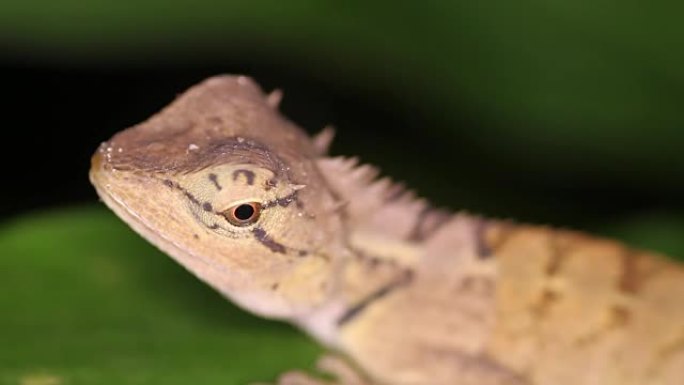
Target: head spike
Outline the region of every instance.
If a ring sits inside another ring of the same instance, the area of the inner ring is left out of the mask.
[[[274,109],[278,109],[278,108],[283,97],[283,93],[281,89],[275,89],[269,93],[266,98],[266,103],[271,107]]]
[[[334,138],[336,132],[333,126],[328,125],[324,127],[321,131],[312,138],[313,145],[315,149],[319,155],[326,155],[328,152]]]

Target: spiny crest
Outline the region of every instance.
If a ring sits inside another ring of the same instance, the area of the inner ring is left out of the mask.
[[[426,224],[435,223],[451,216],[445,211],[432,208],[425,199],[417,197],[413,191],[409,190],[401,183],[393,182],[389,177],[379,177],[380,173],[379,169],[371,165],[365,164],[359,164],[359,158],[335,157],[319,159],[318,164],[327,178],[330,185],[344,202],[349,221],[357,230],[369,230],[375,233],[410,240],[419,240],[419,232],[424,231],[420,227]]]
[[[339,156],[331,159],[332,163],[337,163],[337,167],[344,173],[348,175],[351,181],[355,182],[349,187],[357,188],[360,193],[365,193],[370,198],[374,198],[381,202],[389,202],[402,199],[408,201],[417,199],[413,191],[407,189],[403,183],[395,182],[390,177],[379,177],[381,173],[378,167],[368,164],[360,163],[359,157],[351,157]]]

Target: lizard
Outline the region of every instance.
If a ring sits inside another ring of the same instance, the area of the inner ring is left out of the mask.
[[[379,175],[379,170],[352,157],[328,156],[332,128],[311,136],[279,112],[280,90],[266,93],[249,76],[214,76],[189,89],[157,114],[103,142],[92,157],[89,177],[103,202],[138,233],[238,306],[263,317],[288,321],[343,358],[324,358],[322,365],[338,375],[335,385],[679,385],[684,381],[684,268],[658,253],[633,249],[619,242],[575,231],[494,219],[436,208],[400,184]],[[279,377],[278,384],[330,384],[314,376],[294,371]]]

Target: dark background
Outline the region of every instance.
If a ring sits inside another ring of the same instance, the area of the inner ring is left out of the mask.
[[[0,16],[0,77],[3,93],[2,148],[3,182],[0,216],[7,218],[54,207],[97,201],[87,179],[90,156],[98,144],[120,130],[144,119],[171,101],[175,95],[206,77],[223,72],[252,75],[266,90],[281,88],[285,93],[282,111],[312,133],[331,123],[338,128],[333,154],[357,155],[399,180],[403,180],[439,205],[502,217],[568,226],[626,237],[638,244],[669,250],[662,234],[684,234],[684,159],[680,153],[684,140],[684,57],[680,45],[684,30],[678,21],[678,4],[629,5],[606,2],[568,5],[526,1],[512,5],[502,1],[477,6],[468,2],[427,2],[403,5],[293,1],[286,6],[276,2],[168,3],[151,1],[132,6],[92,2],[89,6],[67,1],[56,7],[47,2],[6,3]]]

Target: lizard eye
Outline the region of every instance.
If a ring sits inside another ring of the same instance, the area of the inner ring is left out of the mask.
[[[261,205],[256,202],[250,202],[248,203],[244,203],[234,206],[223,212],[224,217],[232,224],[236,226],[246,226],[255,223],[259,218],[261,210]]]

